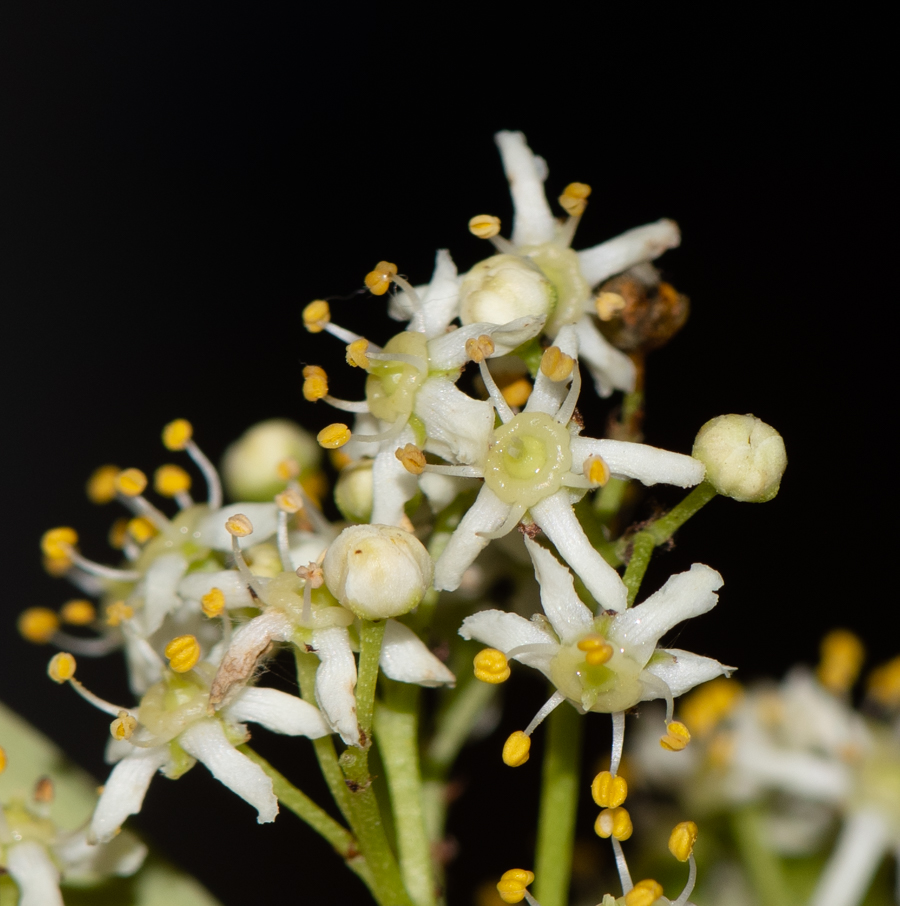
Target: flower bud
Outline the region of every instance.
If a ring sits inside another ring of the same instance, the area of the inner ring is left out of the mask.
[[[339,602],[362,619],[379,620],[407,613],[418,605],[433,580],[433,561],[422,543],[412,534],[396,527],[381,525],[357,525],[345,529],[329,547],[323,563],[323,568],[326,585]]]
[[[475,265],[463,279],[460,286],[459,307],[461,321],[464,325],[484,322],[498,324],[504,324],[527,315],[550,315],[555,307],[557,294],[552,284],[536,266],[528,263],[526,259],[511,254],[499,254],[491,257]]]
[[[691,454],[706,465],[706,478],[715,488],[718,493],[743,502],[766,502],[776,496],[788,461],[783,440],[776,430],[752,415],[723,415],[710,420],[700,429]]]
[[[349,522],[367,522],[371,517],[373,502],[373,460],[362,460],[342,468],[334,487],[334,500],[340,512]]]

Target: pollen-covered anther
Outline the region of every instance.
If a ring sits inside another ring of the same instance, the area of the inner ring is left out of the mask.
[[[691,855],[698,835],[698,827],[694,821],[684,821],[675,826],[670,836],[668,846],[671,853],[679,862],[687,862]]]
[[[126,526],[127,534],[139,544],[143,545],[157,534],[159,533],[153,523],[144,517],[139,516],[128,520]]]
[[[605,808],[599,815],[595,822],[594,829],[597,835],[605,839],[611,837],[622,842],[630,838],[633,832],[633,825],[628,810],[621,806],[610,808]]]
[[[175,673],[185,673],[191,670],[198,662],[201,652],[200,646],[195,636],[189,634],[174,638],[165,646],[164,653],[169,660],[169,666]]]
[[[129,468],[120,472],[115,479],[116,490],[120,493],[127,497],[136,497],[142,494],[146,487],[148,482],[146,475],[141,470],[134,468]]]
[[[621,295],[614,292],[600,292],[595,299],[595,307],[598,318],[602,321],[611,321],[620,312],[626,307],[626,299]]]
[[[590,482],[600,487],[604,487],[608,483],[611,476],[611,472],[607,463],[598,455],[593,455],[585,458],[582,469],[583,473]]]
[[[41,549],[45,556],[52,561],[68,560],[72,548],[78,543],[78,533],[71,527],[57,527],[44,533],[41,540]]]
[[[308,365],[303,368],[302,373],[304,380],[302,391],[304,397],[307,401],[314,402],[319,400],[327,396],[329,388],[327,374],[324,369],[319,366],[313,365]]]
[[[658,882],[652,879],[644,879],[635,884],[629,892],[625,894],[623,898],[624,906],[653,906],[663,895],[663,888]]]
[[[253,533],[253,526],[251,521],[245,514],[235,514],[226,520],[225,525],[226,531],[234,537],[246,537]]]
[[[302,317],[304,325],[308,332],[313,333],[317,333],[322,332],[329,323],[331,319],[330,306],[325,300],[315,300],[303,308]]]
[[[466,341],[465,346],[465,351],[468,358],[478,365],[495,352],[495,345],[489,335],[482,335],[477,338],[471,338]]]
[[[5,750],[0,746],[0,775],[4,772],[7,766],[8,762],[7,756]]]
[[[313,589],[320,588],[324,583],[324,572],[321,564],[315,562],[311,562],[305,566],[301,566],[296,569],[296,574],[303,580]]]
[[[608,662],[612,657],[614,653],[613,647],[607,643],[602,636],[595,634],[591,634],[580,640],[577,645],[578,649],[585,653],[585,661],[592,666],[599,666]]]
[[[162,440],[165,447],[171,451],[184,450],[192,438],[193,432],[192,424],[187,419],[176,419],[166,425],[162,432]]]
[[[214,587],[201,597],[201,607],[205,616],[211,619],[221,615],[225,608],[225,597],[223,592],[219,587]]]
[[[514,904],[521,902],[526,897],[526,888],[533,882],[535,877],[533,872],[522,869],[510,869],[503,874],[500,881],[497,885],[497,890],[501,898],[505,903]]]
[[[505,682],[511,674],[508,660],[502,651],[492,648],[485,648],[474,657],[474,674],[477,679],[488,684],[499,684]]]
[[[394,276],[398,273],[398,269],[396,265],[390,262],[384,261],[379,261],[375,268],[366,275],[364,279],[365,285],[373,295],[384,295],[388,290]]]
[[[107,464],[96,469],[89,478],[86,487],[86,494],[91,502],[100,505],[111,502],[116,496],[115,480],[121,470],[117,466]]]
[[[56,613],[48,608],[33,607],[27,609],[20,614],[17,625],[19,632],[27,641],[37,644],[47,644],[59,628],[59,619]]]
[[[289,487],[283,492],[276,495],[274,499],[278,508],[286,513],[291,514],[299,512],[304,507],[302,493],[295,487]]]
[[[113,627],[118,627],[123,621],[130,620],[134,615],[134,608],[123,601],[117,601],[107,606],[105,612],[105,621],[108,626]]]
[[[867,679],[867,691],[870,698],[884,707],[891,708],[900,707],[900,655],[873,670]]]
[[[173,464],[167,464],[159,467],[154,474],[154,490],[163,497],[172,498],[190,490],[192,484],[190,475],[180,466]]]
[[[317,435],[317,441],[324,449],[336,449],[346,444],[351,438],[351,432],[347,425],[342,423],[334,423],[321,430]]]
[[[505,764],[511,767],[517,767],[525,764],[528,760],[530,756],[531,741],[530,737],[526,735],[524,731],[515,731],[509,736],[504,745],[502,755],[502,759]]]
[[[369,341],[364,338],[360,338],[348,344],[346,348],[346,360],[351,366],[366,369],[370,367],[370,362],[367,353],[369,345]]]
[[[74,677],[76,670],[76,661],[73,655],[67,652],[59,652],[50,659],[47,670],[48,675],[54,682],[61,683],[66,682]]]
[[[500,386],[500,391],[503,398],[510,407],[519,408],[523,407],[527,403],[532,391],[532,384],[527,378],[523,377],[514,380],[507,384]]]
[[[287,458],[280,461],[276,468],[276,472],[279,479],[283,481],[289,481],[297,478],[300,474],[300,464],[295,458]]]
[[[833,693],[840,694],[849,691],[857,679],[865,657],[865,650],[863,644],[855,634],[845,629],[837,629],[828,633],[822,640],[820,649],[821,659],[816,671],[821,684]]]
[[[660,738],[660,745],[665,749],[671,751],[681,751],[689,744],[691,737],[690,732],[685,724],[679,721],[670,721],[667,725],[667,733]]]
[[[563,192],[558,199],[559,203],[568,214],[573,217],[582,215],[587,206],[587,199],[590,195],[592,190],[590,185],[578,182],[573,182],[566,186]]]
[[[65,603],[60,610],[60,617],[62,621],[68,624],[76,626],[85,626],[94,622],[97,617],[95,606],[89,601],[84,599],[75,599]]]
[[[596,775],[591,784],[591,792],[595,803],[602,808],[616,808],[622,805],[627,796],[628,789],[626,779],[618,775],[614,775],[609,771],[602,771]]]
[[[489,239],[499,235],[501,224],[500,218],[492,215],[483,214],[472,217],[468,223],[468,228],[470,232],[478,238]]]
[[[137,719],[128,712],[124,710],[120,710],[118,716],[110,723],[110,733],[113,739],[118,741],[127,740],[132,736],[137,726]]]
[[[572,375],[575,361],[572,357],[562,352],[558,346],[550,346],[544,352],[541,359],[540,369],[543,374],[552,381],[557,383],[565,381]]]
[[[425,471],[426,461],[423,451],[415,445],[411,443],[407,443],[404,447],[395,449],[395,455],[407,471],[415,475],[420,475]]]

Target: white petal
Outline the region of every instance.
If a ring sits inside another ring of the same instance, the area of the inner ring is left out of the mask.
[[[402,682],[416,684],[429,687],[455,683],[455,676],[428,648],[411,629],[395,620],[391,619],[386,622],[385,633],[380,656],[380,666],[383,673],[390,678]]]
[[[579,261],[584,277],[592,287],[612,276],[623,272],[636,264],[654,259],[669,249],[677,247],[680,243],[680,230],[673,220],[663,219],[656,222],[632,229],[595,247],[578,252]]]
[[[559,644],[550,633],[539,625],[516,614],[495,610],[485,610],[465,618],[458,633],[466,640],[475,639],[506,654],[516,649],[526,647],[532,650],[525,650],[514,655],[515,659],[526,665],[534,667],[547,673],[551,658],[559,649]]]
[[[316,672],[315,689],[316,698],[326,719],[347,745],[359,745],[359,729],[356,714],[355,688],[357,677],[356,663],[350,644],[347,628],[336,627],[313,632],[312,643],[321,662]]]
[[[545,533],[571,568],[575,571],[602,609],[624,611],[627,603],[627,590],[615,569],[609,565],[590,543],[573,511],[566,490],[561,490],[533,506],[530,511],[534,520]]]
[[[476,339],[484,335],[491,337],[495,347],[491,357],[497,357],[507,354],[530,339],[539,335],[546,321],[546,315],[528,315],[500,325],[494,323],[480,322],[465,325],[444,335],[431,340],[428,344],[429,364],[433,371],[455,371],[462,368],[469,360],[465,347],[467,340]]]
[[[633,391],[636,379],[636,368],[630,357],[613,346],[600,332],[589,315],[585,315],[577,323],[580,361],[587,367],[593,379],[598,396],[609,397],[614,390]]]
[[[89,832],[89,839],[105,842],[113,837],[127,817],[140,811],[147,790],[154,775],[168,760],[168,748],[164,746],[146,748],[135,748],[115,766],[105,785],[92,817]]]
[[[670,577],[665,585],[642,603],[617,617],[611,635],[620,644],[629,647],[633,657],[643,664],[651,655],[659,640],[667,631],[682,621],[710,611],[718,602],[717,590],[723,585],[723,579],[718,572],[703,564],[693,564],[690,570]]]
[[[730,675],[734,668],[723,665],[716,660],[679,649],[661,649],[668,657],[652,661],[643,669],[667,684],[674,698],[678,697],[698,685],[722,675]],[[649,690],[642,700],[648,701],[660,697]]]
[[[268,823],[274,821],[279,809],[270,779],[259,766],[235,749],[227,739],[220,721],[213,719],[199,721],[186,729],[178,738],[178,742],[185,751],[203,763],[214,777],[254,807],[258,811],[257,823]]]
[[[403,520],[405,504],[414,497],[418,489],[416,476],[409,472],[396,457],[396,449],[415,442],[415,435],[411,428],[407,427],[395,438],[380,444],[374,460],[372,476],[373,484],[373,506],[371,522],[377,524],[399,526]],[[371,454],[373,445],[369,445]]]
[[[614,477],[636,479],[649,486],[660,482],[685,488],[699,484],[704,479],[705,467],[699,461],[689,456],[638,443],[583,437],[572,438],[571,446],[573,463],[581,463],[590,455],[602,456]]]
[[[525,408],[525,412],[540,412],[550,415],[555,415],[568,395],[569,389],[569,381],[553,381],[539,369],[534,385]],[[575,325],[565,325],[557,334],[554,343],[562,352],[575,358],[575,368],[577,368],[578,344],[577,334]]]
[[[221,570],[213,572],[195,572],[184,577],[179,584],[178,591],[183,598],[199,601],[214,588],[219,588],[224,594],[226,607],[230,609],[244,607],[252,607],[256,605],[241,574],[236,570]]]
[[[128,831],[121,832],[106,844],[92,845],[88,842],[86,830],[82,830],[64,838],[53,847],[56,858],[63,866],[63,877],[67,880],[76,880],[92,882],[113,875],[126,877],[135,873],[142,865],[147,853],[147,847]]]
[[[519,132],[502,131],[495,135],[509,183],[515,212],[512,239],[515,245],[527,245],[538,244],[552,240],[556,230],[556,224],[545,195],[543,184],[547,171],[545,161],[533,153],[526,143],[524,135]]]
[[[170,552],[161,555],[154,560],[146,571],[144,579],[144,606],[141,619],[143,624],[145,637],[153,634],[161,625],[165,617],[182,603],[177,594],[177,589],[188,565],[186,559],[178,553]]]
[[[423,307],[425,334],[429,338],[443,334],[450,323],[458,314],[458,290],[457,269],[447,249],[437,250],[433,275],[430,283],[424,287],[416,287]],[[411,320],[414,313],[413,306],[405,292],[401,291],[391,295],[389,302],[389,315],[396,320]]]
[[[198,528],[201,537],[194,539],[200,544],[219,550],[229,552],[232,548],[232,538],[225,528],[226,520],[237,514],[243,514],[252,522],[253,532],[245,541],[246,546],[258,544],[265,541],[275,533],[277,526],[277,508],[274,503],[240,502],[225,507],[210,514],[201,521]]]
[[[125,653],[128,669],[130,689],[139,698],[154,684],[162,679],[164,665],[159,655],[148,641],[138,634],[140,630],[130,622],[126,622],[123,626],[123,632],[125,640]]]
[[[314,739],[330,734],[331,730],[322,716],[318,708],[298,697],[282,691],[270,688],[246,687],[225,710],[229,719],[238,722],[252,721],[274,732],[294,736],[304,736]]]
[[[593,618],[591,612],[576,594],[571,573],[547,550],[525,536],[525,543],[534,564],[536,576],[540,584],[542,606],[553,628],[564,645],[575,642],[592,628]]]
[[[494,410],[489,401],[476,400],[459,390],[453,382],[444,377],[433,377],[426,380],[417,393],[415,404],[415,413],[424,423],[427,434],[425,449],[455,464],[469,464],[483,462],[487,454],[494,427]]]
[[[59,872],[45,848],[37,841],[27,841],[9,846],[7,853],[7,869],[19,888],[20,894],[17,906],[65,906],[59,889]]]

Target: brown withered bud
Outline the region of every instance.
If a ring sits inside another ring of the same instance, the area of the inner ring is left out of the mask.
[[[689,299],[669,284],[660,280],[656,268],[643,264],[607,281],[600,287],[595,297],[600,330],[613,345],[624,351],[645,353],[663,346],[684,326],[689,313]]]

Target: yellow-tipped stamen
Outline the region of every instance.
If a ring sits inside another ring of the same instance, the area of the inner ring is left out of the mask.
[[[574,358],[564,353],[556,346],[550,346],[544,352],[541,359],[540,368],[541,372],[553,382],[558,383],[566,381],[572,374],[575,362]]]
[[[163,444],[171,451],[185,450],[202,473],[208,489],[208,498],[207,502],[211,510],[218,510],[222,505],[222,486],[218,471],[206,455],[202,452],[193,439],[193,426],[187,419],[176,419],[166,425],[163,430],[162,435]]]
[[[390,262],[385,261],[381,261],[364,277],[364,282],[366,286],[373,295],[384,295],[388,290],[394,276],[398,273],[398,269],[396,265]]]
[[[420,475],[425,471],[426,461],[424,453],[415,445],[411,443],[407,443],[404,447],[395,449],[395,455],[407,471],[415,475]]]
[[[253,533],[253,528],[252,523],[246,515],[242,514],[235,514],[226,520],[225,525],[226,531],[234,537],[245,537]]]
[[[50,659],[47,670],[48,675],[54,682],[63,683],[72,679],[75,675],[77,664],[74,656],[67,652],[59,652]]]
[[[0,746],[0,775],[4,772],[7,766],[8,762],[7,756],[5,750]]]
[[[900,707],[900,655],[875,669],[871,672],[867,680],[867,692],[870,698],[881,706],[892,709]]]
[[[658,882],[652,879],[645,879],[637,883],[629,892],[624,895],[624,906],[653,906],[659,898],[663,896],[663,888]]]
[[[471,338],[466,341],[465,346],[465,351],[468,358],[477,364],[481,364],[484,360],[494,354],[495,350],[495,345],[489,335],[482,335],[477,338]]]
[[[865,657],[865,650],[862,642],[855,634],[845,629],[837,629],[828,633],[822,640],[820,649],[821,659],[816,671],[818,679],[828,690],[835,694],[842,694],[848,692],[857,680]]]
[[[213,618],[221,615],[225,608],[225,597],[223,591],[217,587],[213,587],[210,591],[203,595],[201,599],[201,607],[206,617]]]
[[[185,450],[193,435],[193,428],[191,423],[185,419],[175,419],[164,427],[162,434],[162,440],[165,447],[171,451],[176,451]]]
[[[60,561],[65,560],[71,560],[72,550],[78,542],[78,533],[70,527],[58,527],[45,532],[41,540],[41,549],[47,559]]]
[[[723,720],[731,713],[743,694],[743,689],[737,680],[719,677],[698,687],[680,701],[680,710],[686,724],[693,728],[693,733],[699,738],[705,738]]]
[[[493,648],[485,648],[474,657],[474,674],[477,679],[488,684],[499,684],[505,682],[511,674],[508,660],[503,652]]]
[[[86,485],[86,494],[91,502],[100,505],[108,503],[115,499],[117,493],[115,482],[120,470],[116,465],[104,465],[95,470],[90,477]]]
[[[626,300],[620,294],[612,292],[600,292],[595,299],[595,307],[598,318],[602,321],[610,321],[621,311],[626,307]]]
[[[164,653],[169,660],[169,666],[175,673],[185,673],[191,670],[196,665],[200,658],[201,652],[200,646],[195,636],[189,634],[174,638],[165,646]]]
[[[681,751],[689,744],[691,737],[690,732],[684,723],[674,720],[667,723],[667,733],[660,738],[660,745],[665,749],[671,751]]]
[[[117,550],[123,550],[130,541],[128,534],[128,525],[129,519],[122,517],[115,520],[111,527],[107,537],[108,542],[110,546]]]
[[[294,514],[300,511],[304,505],[303,497],[298,488],[294,487],[289,487],[283,492],[276,495],[274,499],[278,508],[285,513],[290,514]]]
[[[116,476],[115,485],[117,492],[127,497],[136,497],[142,494],[148,483],[146,475],[140,470],[136,468],[129,468],[122,471]]]
[[[158,534],[156,526],[147,518],[140,516],[131,519],[127,521],[126,527],[128,535],[141,546]]]
[[[532,391],[532,384],[526,377],[520,377],[500,387],[500,391],[504,399],[510,407],[522,408],[527,402]]]
[[[583,464],[582,470],[588,481],[597,486],[603,487],[608,483],[611,476],[611,472],[607,463],[598,455],[593,455],[586,458]]]
[[[367,369],[371,366],[367,354],[370,345],[369,341],[364,338],[360,338],[348,344],[346,348],[346,362],[352,366]]]
[[[591,634],[580,640],[577,645],[578,649],[585,652],[585,661],[592,666],[598,666],[606,663],[612,658],[614,651],[612,646],[608,644],[604,638],[597,634]]]
[[[66,602],[60,610],[60,617],[64,623],[76,626],[84,626],[89,625],[97,620],[96,608],[90,601],[83,599],[77,599]]]
[[[42,564],[45,570],[50,576],[57,578],[67,575],[73,564],[71,557],[63,557],[59,558],[43,557]]]
[[[324,369],[319,366],[312,365],[308,365],[303,368],[302,373],[304,380],[302,391],[304,397],[307,401],[314,402],[324,398],[328,395],[329,386],[327,374]]]
[[[675,826],[670,836],[668,846],[671,853],[679,862],[687,862],[691,855],[698,835],[698,827],[694,821],[684,821]]]
[[[137,719],[124,709],[119,711],[118,716],[110,723],[110,733],[113,739],[120,741],[130,739],[134,732],[137,726]]]
[[[596,804],[602,808],[616,808],[622,805],[627,797],[628,788],[625,778],[607,771],[602,771],[596,775],[591,785],[592,796]]]
[[[305,581],[312,589],[320,588],[324,582],[324,573],[321,564],[316,562],[311,562],[304,566],[298,567],[295,571],[298,577]]]
[[[571,217],[580,217],[586,208],[587,203],[587,199],[590,195],[592,190],[590,186],[586,184],[578,182],[573,182],[566,186],[563,192],[558,199],[561,206]]]
[[[303,308],[302,317],[304,325],[308,332],[315,334],[323,331],[330,322],[331,315],[329,303],[324,300],[315,300]]]
[[[286,458],[278,463],[276,470],[278,477],[285,482],[290,481],[299,477],[301,471],[299,462],[293,458]]]
[[[522,869],[513,869],[505,871],[496,887],[501,899],[506,903],[513,904],[521,902],[527,895],[526,888],[533,883],[535,876],[533,872]]]
[[[117,601],[107,606],[105,612],[105,621],[108,626],[113,627],[119,627],[123,621],[130,620],[134,615],[134,608],[122,601]]]
[[[175,499],[181,509],[185,509],[192,505],[193,501],[189,493],[192,482],[190,475],[180,466],[172,464],[167,464],[158,468],[154,475],[154,490],[162,496]]]
[[[526,763],[530,756],[531,738],[522,731],[515,731],[509,736],[504,745],[502,755],[502,759],[505,764],[511,767],[517,767]]]
[[[611,836],[620,841],[624,841],[630,838],[633,832],[633,827],[629,812],[621,806],[603,809],[595,822],[594,829],[597,835],[605,839]]]
[[[470,232],[478,238],[487,239],[491,239],[499,234],[501,227],[501,219],[493,215],[483,214],[472,217],[468,223],[468,228]]]
[[[37,644],[47,644],[59,628],[60,622],[56,613],[48,608],[38,607],[33,607],[27,609],[20,614],[17,624],[20,635],[28,641]]]
[[[317,441],[324,449],[336,449],[346,444],[351,438],[351,432],[347,425],[342,423],[334,423],[321,430],[317,435]]]

